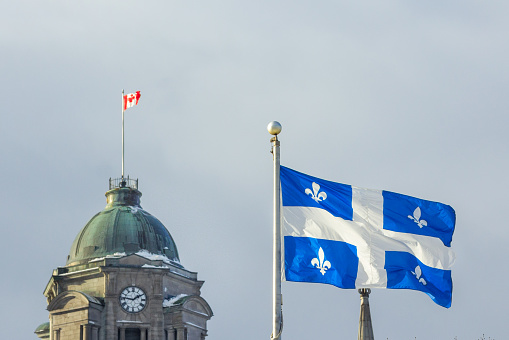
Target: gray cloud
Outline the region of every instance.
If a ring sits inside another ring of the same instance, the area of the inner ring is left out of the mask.
[[[143,207],[159,218],[174,235],[183,264],[206,281],[202,292],[216,314],[209,324],[210,339],[268,339],[271,329],[271,156],[267,122],[278,119],[282,124],[282,164],[322,178],[365,187],[390,190],[451,204],[459,216],[453,245],[459,258],[453,270],[454,290],[452,308],[445,311],[420,292],[375,290],[370,297],[375,335],[382,339],[474,339],[484,334],[500,340],[505,333],[502,308],[508,303],[502,284],[508,280],[503,250],[509,233],[503,223],[508,183],[506,178],[508,105],[505,95],[508,83],[507,4],[502,2],[414,3],[399,1],[353,3],[289,1],[245,3],[231,1],[182,3],[94,2],[81,3],[28,1],[5,4],[0,16],[0,66],[2,102],[0,132],[0,172],[3,177],[1,213],[4,244],[1,251],[5,273],[3,319],[7,325],[5,338],[34,339],[33,329],[48,318],[42,293],[54,267],[63,266],[73,239],[89,219],[104,206],[108,178],[120,176],[120,91],[143,91],[139,106],[126,112],[126,172],[140,179]],[[283,283],[285,338],[356,338],[359,302],[358,293],[322,285]]]

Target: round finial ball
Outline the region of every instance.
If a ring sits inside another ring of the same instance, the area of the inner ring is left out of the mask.
[[[267,127],[268,132],[273,135],[277,135],[281,132],[282,128],[281,124],[280,123],[276,121],[273,121],[269,123]]]

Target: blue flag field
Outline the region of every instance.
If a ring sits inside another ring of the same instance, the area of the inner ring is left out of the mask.
[[[283,212],[284,279],[288,281],[324,283],[347,289],[362,288],[411,289],[426,292],[439,306],[451,307],[452,297],[451,269],[456,257],[450,246],[455,226],[455,213],[451,206],[387,191],[366,189],[324,180],[281,166],[281,189]]]

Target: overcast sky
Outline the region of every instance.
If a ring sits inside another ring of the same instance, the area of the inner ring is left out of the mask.
[[[368,188],[389,190],[449,204],[457,211],[457,223],[452,245],[458,257],[452,272],[454,285],[452,308],[445,310],[420,291],[374,290],[369,298],[376,339],[470,340],[485,336],[501,340],[507,337],[508,273],[507,255],[508,223],[508,116],[509,5],[508,1],[260,1],[4,1],[0,13],[0,144],[2,267],[0,320],[4,339],[35,340],[34,328],[49,319],[43,290],[56,267],[64,266],[73,239],[92,216],[104,208],[109,178],[121,175],[121,90],[143,93],[138,106],[125,112],[126,174],[139,179],[143,207],[161,220],[175,239],[182,264],[206,282],[201,292],[215,313],[208,325],[210,339],[269,339],[271,331],[272,201],[272,161],[267,123],[276,119],[284,126],[280,136],[282,164],[317,177]],[[358,333],[359,293],[325,285],[284,282],[284,339],[355,339]]]

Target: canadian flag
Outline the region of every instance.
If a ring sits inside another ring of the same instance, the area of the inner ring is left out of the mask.
[[[126,110],[126,109],[134,106],[137,105],[140,97],[141,96],[140,91],[136,91],[135,93],[130,93],[123,96],[123,109]]]

